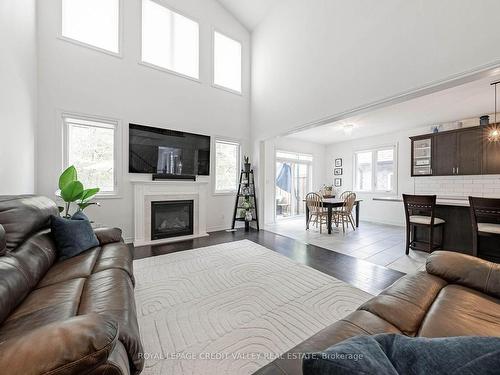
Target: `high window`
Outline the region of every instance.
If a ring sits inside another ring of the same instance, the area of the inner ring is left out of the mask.
[[[373,150],[367,150],[356,152],[354,158],[355,168],[354,172],[355,184],[355,190],[359,192],[379,192],[396,193],[396,183],[397,179],[396,174],[397,169],[396,162],[396,146],[378,148]]]
[[[118,123],[111,121],[105,121],[98,119],[67,115],[63,115],[64,135],[64,160],[65,168],[73,164],[78,172],[78,179],[82,182],[85,187],[99,187],[101,195],[117,194],[117,171],[118,127]]]
[[[75,41],[117,54],[120,52],[120,0],[62,0],[62,26],[61,33],[64,38],[68,38]]]
[[[215,140],[215,193],[225,193],[234,192],[238,189],[240,166],[240,145],[239,143],[220,140]]]
[[[153,0],[142,0],[142,62],[166,69],[182,75],[197,79],[199,78],[199,24],[193,20],[169,9]]]
[[[242,59],[242,47],[241,43],[215,31],[213,38],[214,47],[213,81],[214,85],[229,89],[238,93],[241,93],[241,81]]]

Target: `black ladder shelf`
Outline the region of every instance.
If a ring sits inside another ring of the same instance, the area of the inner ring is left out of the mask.
[[[241,169],[237,195],[234,208],[232,224],[232,229],[234,229],[236,221],[245,221],[245,231],[249,231],[250,226],[250,222],[256,222],[256,229],[259,230],[259,225],[257,207],[257,200],[255,192],[255,187],[254,174],[253,170],[246,172]],[[248,221],[243,217],[237,217],[239,210],[245,210],[245,208],[241,205],[245,202],[250,202],[251,206],[250,210],[252,213],[252,220]]]

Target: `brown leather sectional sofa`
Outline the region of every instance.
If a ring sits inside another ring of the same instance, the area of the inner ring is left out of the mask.
[[[371,299],[350,315],[317,333],[256,373],[260,375],[282,374],[293,375],[302,374],[302,360],[299,354],[321,351],[345,339],[360,335],[371,335],[381,333],[395,333],[409,336],[438,337],[465,336],[500,336],[500,265],[470,256],[452,252],[436,251],[427,259],[426,271],[408,275],[400,279],[379,295]]]
[[[123,243],[120,230],[115,228],[103,228],[94,230],[101,245],[64,261],[57,261],[55,246],[48,229],[50,214],[57,215],[58,210],[54,202],[47,198],[36,196],[0,196],[0,372],[12,375],[39,374],[79,374],[124,375],[140,373],[143,367],[142,352],[134,299],[134,282],[132,266],[132,255],[127,245]]]

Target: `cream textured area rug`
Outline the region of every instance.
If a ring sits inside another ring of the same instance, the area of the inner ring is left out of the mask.
[[[350,313],[372,296],[369,294],[309,267],[294,262],[288,258],[248,240],[244,240],[143,259],[134,261],[136,284],[135,290],[139,324],[145,352],[146,366],[143,374],[148,375],[186,374],[221,375],[251,374],[320,330]]]

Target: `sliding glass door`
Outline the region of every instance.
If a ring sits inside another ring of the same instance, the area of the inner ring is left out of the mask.
[[[303,200],[312,187],[312,155],[280,151],[276,151],[276,172],[275,189],[276,219],[280,219],[297,216],[305,214],[305,208]]]

